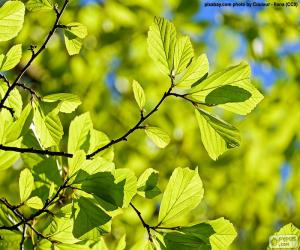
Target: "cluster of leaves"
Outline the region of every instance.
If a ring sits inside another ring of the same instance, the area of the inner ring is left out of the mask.
[[[27,9],[31,11],[54,10],[57,16],[56,21],[45,42],[38,51],[31,47],[32,56],[28,64],[12,84],[5,76],[1,74],[0,91],[1,102],[0,125],[0,169],[5,170],[21,158],[28,167],[21,172],[19,181],[20,203],[12,206],[5,198],[1,199],[0,224],[1,247],[23,245],[29,249],[34,247],[38,249],[99,249],[106,248],[103,236],[110,232],[112,219],[129,206],[133,208],[147,232],[149,241],[145,242],[145,249],[173,249],[177,247],[181,249],[226,249],[236,237],[236,232],[232,224],[223,218],[185,226],[181,219],[198,206],[202,199],[204,192],[198,169],[176,168],[173,172],[163,194],[159,211],[157,225],[151,226],[145,222],[139,210],[133,205],[132,200],[136,195],[150,199],[155,197],[161,193],[158,184],[158,171],[149,168],[138,179],[132,170],[115,168],[113,161],[114,155],[112,145],[124,140],[137,129],[142,129],[151,140],[160,148],[166,147],[170,142],[169,136],[160,128],[144,123],[160,106],[166,98],[172,96],[180,98],[194,106],[203,144],[211,158],[215,160],[228,149],[240,146],[240,133],[235,127],[212,114],[208,109],[214,107],[220,108],[242,115],[248,114],[263,98],[259,91],[250,83],[250,66],[245,62],[208,75],[209,66],[206,55],[195,56],[189,37],[177,35],[174,25],[163,18],[155,18],[148,34],[148,45],[149,53],[160,69],[170,80],[170,86],[156,106],[148,114],[144,109],[146,98],[143,88],[137,81],[133,82],[134,97],[140,109],[140,120],[120,138],[110,140],[106,134],[94,128],[89,113],[85,113],[74,118],[69,127],[67,152],[59,151],[64,132],[60,117],[60,113],[73,113],[81,103],[76,95],[65,93],[53,94],[40,98],[30,89],[20,82],[22,75],[35,59],[45,48],[53,33],[59,28],[64,30],[65,45],[70,55],[78,54],[87,31],[83,25],[77,22],[73,22],[66,25],[58,23],[68,2],[67,0],[60,9],[47,0],[28,0]],[[24,4],[18,1],[8,1],[0,8],[0,41],[6,41],[15,37],[21,31],[25,12]],[[22,54],[22,45],[15,45],[4,55],[0,55],[1,71],[10,70],[20,62]],[[24,108],[18,86],[22,87],[32,95],[31,101]],[[118,249],[125,249],[125,235],[118,244]]]

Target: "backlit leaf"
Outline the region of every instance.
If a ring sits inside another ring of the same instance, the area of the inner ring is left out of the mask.
[[[78,96],[73,94],[65,93],[56,93],[58,94],[54,94],[48,95],[43,97],[43,101],[46,102],[55,102],[60,101],[59,108],[60,112],[67,113],[71,113],[76,110],[76,109],[81,103],[81,102]]]
[[[204,192],[202,182],[198,173],[198,169],[192,170],[188,168],[176,168],[173,172],[171,176],[162,198],[158,221],[160,225],[176,225],[176,222],[183,216],[187,214],[197,206],[201,202]]]
[[[139,83],[137,81],[133,80],[133,85],[132,83],[134,95],[136,101],[138,105],[141,110],[144,108],[145,102],[145,94],[143,89]]]
[[[218,106],[227,110],[239,114],[244,115],[252,111],[252,110],[263,98],[262,94],[250,83],[250,66],[245,62],[243,62],[238,65],[234,66],[228,68],[214,73],[208,77],[200,84],[191,89],[188,95],[197,101],[205,102],[205,98],[212,92],[216,90],[217,88],[229,85],[238,87],[243,89],[247,91],[251,94],[251,97],[243,101],[230,103],[221,104]]]
[[[194,55],[194,53],[192,45],[189,37],[185,36],[183,36],[176,40],[176,42],[174,56],[174,73],[177,74],[181,73],[187,66],[190,62]]]
[[[53,4],[51,0],[30,0],[26,3],[26,8],[30,11],[34,11],[32,12],[38,11],[53,10]]]
[[[155,127],[146,127],[145,132],[148,137],[152,140],[155,145],[161,148],[162,148],[166,147],[169,143],[170,142],[170,138],[167,133],[160,129],[161,128]]]
[[[5,41],[7,41],[15,37],[19,33],[23,26],[25,10],[25,7],[23,3],[19,1],[6,1],[0,9],[0,42]]]
[[[1,65],[1,62],[0,65],[0,69],[1,71],[5,71],[9,70],[13,68],[20,62],[22,54],[22,45],[20,44],[13,46],[7,53],[4,58]]]
[[[148,50],[149,54],[155,62],[157,62],[160,68],[165,74],[169,75],[173,69],[173,63],[174,53],[176,41],[176,31],[174,25],[166,19],[159,17],[155,17],[153,23],[150,27],[148,34],[148,40],[147,38],[148,46]]]
[[[74,119],[70,124],[69,131],[68,148],[68,152],[73,153],[80,149],[81,149],[81,147],[87,139],[89,132],[92,128],[93,125],[91,119],[90,115],[88,112],[75,117]]]
[[[34,187],[34,180],[33,175],[32,175],[30,170],[26,168],[21,172],[19,180],[19,189],[21,202],[23,202],[25,201],[29,198],[32,191]]]
[[[32,208],[37,209],[42,209],[43,207],[43,203],[42,201],[39,197],[35,196],[33,197],[32,197],[25,202],[26,205]]]
[[[210,157],[215,160],[222,154],[230,148],[238,147],[240,144],[240,136],[239,132],[235,127],[228,123],[212,115],[201,109],[195,110],[198,123],[200,130],[202,142]]]
[[[201,79],[207,74],[209,69],[209,65],[207,57],[204,53],[198,57],[193,59],[191,63],[180,75],[176,76],[175,81],[175,83],[176,87],[183,88],[189,88],[194,84]]]

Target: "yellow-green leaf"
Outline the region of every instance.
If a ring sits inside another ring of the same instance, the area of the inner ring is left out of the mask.
[[[176,40],[176,42],[174,56],[174,71],[175,75],[176,75],[182,72],[187,66],[191,60],[193,58],[194,54],[193,48],[189,37],[187,36],[183,36]]]
[[[4,170],[10,167],[19,159],[20,155],[21,154],[17,152],[7,151],[2,151],[1,149],[0,154],[0,170]],[[21,145],[22,138],[19,138],[18,140],[5,144],[5,146],[20,147]]]
[[[237,233],[234,227],[231,222],[227,220],[222,217],[218,219],[209,221],[207,223],[212,226],[213,230],[215,231],[215,233],[209,237],[210,244],[211,244],[211,250],[227,249],[231,244],[233,242],[237,235]]]
[[[240,144],[240,140],[241,140],[239,132],[235,127],[228,123],[216,117],[201,109],[195,110],[198,123],[200,130],[202,142],[210,157],[215,160],[222,154],[230,148],[238,147]]]
[[[7,41],[15,37],[19,33],[22,28],[24,20],[25,8],[24,4],[22,2],[18,1],[8,1],[4,3],[4,4],[0,9],[0,42],[5,41]]]
[[[13,68],[20,62],[22,54],[22,45],[20,44],[13,46],[8,52],[5,56],[2,62],[2,66],[0,65],[1,66],[0,69],[1,71],[5,71],[9,70]]]
[[[149,54],[154,61],[157,62],[161,71],[168,75],[172,73],[173,67],[173,63],[174,53],[176,41],[176,31],[174,25],[166,19],[159,17],[155,17],[153,23],[150,27],[148,34],[148,40],[147,38],[148,46],[148,50]]]
[[[193,59],[190,65],[179,75],[175,77],[175,83],[176,87],[183,88],[189,88],[195,83],[201,79],[207,74],[209,69],[209,65],[207,57],[204,53],[198,57]]]
[[[133,85],[132,83],[134,95],[136,101],[138,105],[141,110],[144,108],[145,102],[145,94],[143,89],[139,83],[137,81],[133,80]]]
[[[155,127],[146,127],[145,131],[146,135],[150,138],[155,145],[161,148],[165,148],[169,143],[170,142],[170,138],[167,133],[160,129],[161,128]]]
[[[163,195],[158,219],[160,225],[166,225],[171,226],[176,225],[177,221],[183,216],[187,214],[198,205],[201,201],[203,197],[204,191],[203,187],[202,182],[198,173],[198,167],[194,170],[187,168],[176,168],[173,172]]]
[[[205,99],[211,92],[220,87],[227,85],[239,87],[247,91],[251,94],[251,97],[244,101],[240,102],[227,103],[218,105],[218,106],[227,110],[238,114],[245,115],[252,111],[259,102],[263,99],[263,95],[251,84],[250,79],[250,68],[249,63],[243,62],[238,65],[230,67],[226,69],[216,72],[211,75],[198,85],[191,89],[188,95],[195,100],[201,102],[205,102]]]
[[[26,4],[26,8],[30,11],[34,11],[32,12],[38,11],[53,10],[53,5],[51,1],[52,0],[29,0]]]
[[[33,197],[32,197],[25,202],[26,205],[34,209],[42,209],[43,207],[43,203],[41,199],[39,197],[35,196]]]
[[[71,23],[66,26],[68,27],[64,29],[64,33],[65,43],[69,55],[74,55],[79,53],[81,49],[82,45],[82,39],[86,37],[87,35],[87,30],[85,26],[79,23]]]
[[[19,184],[19,189],[21,202],[23,202],[27,200],[29,198],[34,187],[34,180],[33,175],[32,175],[30,170],[26,168],[20,173]]]

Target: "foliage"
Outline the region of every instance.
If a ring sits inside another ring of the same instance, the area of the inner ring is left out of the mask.
[[[44,43],[39,40],[32,41],[40,45],[36,48],[21,40],[23,49],[30,47],[30,56],[25,51],[21,61],[24,67],[13,69],[20,61],[20,53],[12,53],[14,46],[2,55],[2,71],[8,70],[7,77],[3,75],[1,84],[0,167],[9,171],[22,159],[25,168],[20,175],[20,200],[12,198],[14,206],[3,198],[0,235],[6,245],[12,237],[29,249],[34,245],[38,249],[48,249],[52,246],[57,249],[96,248],[105,249],[106,243],[111,248],[123,249],[129,246],[133,249],[156,248],[168,249],[181,248],[225,249],[232,243],[237,234],[231,223],[226,219],[206,220],[204,216],[187,219],[189,214],[201,211],[203,191],[201,169],[208,161],[191,161],[190,165],[200,165],[199,169],[175,168],[178,163],[170,157],[168,168],[158,171],[160,161],[145,164],[138,160],[131,165],[144,165],[138,174],[125,164],[119,164],[120,160],[136,154],[122,153],[116,146],[115,159],[113,146],[123,141],[134,142],[135,134],[140,135],[136,149],[142,148],[139,154],[146,159],[150,157],[140,138],[145,138],[136,130],[143,130],[150,141],[148,146],[156,152],[155,145],[164,149],[161,154],[175,156],[179,151],[171,150],[176,142],[174,134],[164,132],[170,127],[166,121],[170,117],[153,120],[153,113],[182,113],[181,121],[170,122],[174,127],[182,123],[188,128],[198,121],[202,142],[210,157],[215,160],[229,149],[240,145],[239,130],[219,117],[221,108],[245,116],[263,99],[262,95],[250,82],[250,66],[245,62],[208,74],[208,60],[206,55],[196,56],[189,37],[177,34],[175,25],[163,18],[155,17],[148,33],[148,51],[158,69],[152,70],[148,60],[135,61],[147,70],[135,73],[128,70],[126,74],[140,80],[133,83],[128,99],[113,115],[115,120],[122,122],[130,130],[112,140],[98,128],[111,134],[123,127],[114,127],[108,118],[109,108],[106,104],[106,93],[97,86],[88,87],[85,83],[99,81],[98,74],[105,75],[104,67],[106,58],[112,58],[122,46],[115,44],[110,46],[113,32],[108,34],[102,50],[97,55],[101,60],[91,56],[95,49],[87,50],[90,45],[93,49],[93,36],[99,29],[87,19],[95,13],[87,7],[84,17],[75,15],[72,11],[64,10],[69,1],[61,1],[58,8],[49,1],[29,1],[25,4],[27,9],[47,16],[56,15],[55,23]],[[114,237],[114,229],[121,220],[127,221],[126,216],[128,210],[135,213],[142,224],[149,240],[144,239],[140,242],[132,237],[130,231],[136,226],[130,226],[126,236],[124,231],[115,239],[103,241]],[[117,2],[109,1],[105,7],[106,14],[120,26],[131,27],[136,23],[128,10]],[[185,108],[177,105],[161,105],[166,102],[171,102],[171,96],[190,104],[195,109],[196,117],[192,123]],[[46,94],[40,97],[26,81],[33,74],[39,81],[52,83],[43,85],[40,92]],[[152,201],[160,203],[157,213],[159,221],[153,221],[143,204]],[[72,58],[65,56],[56,32],[62,29],[67,52]],[[152,100],[162,87],[161,82],[168,83],[168,87],[156,105]],[[151,74],[158,75],[157,87],[148,85]],[[146,46],[143,30],[134,45]],[[168,182],[158,182],[158,176],[171,176]],[[134,96],[139,109],[131,108]],[[64,93],[69,88],[81,98],[74,94]],[[34,69],[35,64],[47,70]],[[91,36],[87,35],[86,24],[91,32]],[[218,174],[214,172],[215,181],[219,181]],[[132,202],[142,207],[142,213]],[[224,119],[232,120],[225,112]],[[27,92],[31,97],[29,103],[26,97]],[[27,66],[24,56],[30,58]],[[90,69],[81,65],[90,63]],[[123,169],[115,168],[113,161]],[[135,114],[141,117],[135,122]],[[24,84],[20,81],[24,73]],[[17,75],[16,81],[9,80]],[[82,47],[82,54],[76,57]],[[207,193],[210,187],[204,185]],[[116,8],[119,15],[114,16]],[[33,177],[34,187],[30,184]],[[51,68],[47,69],[47,60]],[[92,112],[82,113],[88,109]],[[200,145],[191,144],[198,147],[200,152]],[[157,197],[162,192],[162,198]]]

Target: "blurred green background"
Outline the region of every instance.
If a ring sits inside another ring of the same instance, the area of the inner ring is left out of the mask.
[[[62,41],[63,35],[59,32],[54,35],[47,49],[30,68],[23,79],[24,83],[33,88],[42,95],[58,92],[71,92],[80,96],[83,103],[76,114],[87,111],[91,112],[95,128],[107,133],[111,138],[116,138],[129,129],[139,118],[139,111],[134,101],[131,85],[133,79],[138,80],[145,90],[148,102],[146,107],[148,111],[156,104],[168,86],[168,81],[160,72],[148,55],[146,42],[147,32],[154,16],[164,16],[173,21],[178,31],[191,37],[196,54],[207,53],[210,61],[210,71],[226,67],[244,60],[251,63],[253,82],[266,97],[251,114],[246,117],[239,116],[216,109],[216,113],[239,128],[243,138],[241,147],[228,151],[216,162],[211,160],[203,147],[192,107],[182,101],[169,98],[148,123],[159,126],[169,133],[172,139],[170,144],[165,150],[158,150],[139,130],[130,137],[129,141],[115,146],[115,163],[118,168],[131,168],[139,175],[146,168],[151,167],[160,171],[160,186],[163,190],[174,167],[199,167],[199,171],[204,184],[205,191],[204,200],[185,220],[198,222],[223,216],[233,223],[238,232],[238,237],[230,249],[265,249],[268,244],[268,237],[289,221],[300,227],[300,214],[296,212],[300,205],[300,190],[299,186],[300,170],[300,16],[300,8],[204,8],[203,3],[195,0],[133,0],[77,1],[73,0],[63,17],[62,24],[77,20],[87,26],[89,34],[85,41],[80,55],[69,57]],[[25,51],[32,44],[39,45],[49,31],[55,17],[52,12],[27,13],[24,28],[17,38],[9,43],[0,44],[1,50],[6,50],[14,43],[23,43],[24,56],[21,65],[15,69],[16,73],[30,56],[30,51]],[[123,215],[119,215],[113,222],[112,234],[106,237],[107,244],[114,250],[114,242],[127,232],[128,246],[140,245],[148,237],[139,220],[129,207]],[[18,176],[23,164],[20,160],[14,167],[0,173],[0,197],[4,196],[13,201],[18,202]],[[138,207],[149,224],[155,224],[161,197],[157,197],[154,201],[136,198],[133,203]],[[68,125],[74,115],[64,115],[62,118],[67,136]]]

